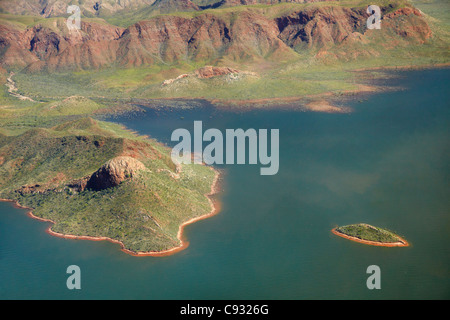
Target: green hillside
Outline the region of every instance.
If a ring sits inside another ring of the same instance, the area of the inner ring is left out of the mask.
[[[108,237],[122,242],[126,249],[136,252],[158,251],[170,249],[179,245],[177,234],[179,226],[189,219],[209,213],[211,209],[211,204],[205,195],[210,193],[215,174],[211,168],[199,165],[183,165],[179,173],[169,157],[169,149],[152,140],[137,136],[118,127],[88,118],[82,118],[68,123],[64,123],[49,129],[31,129],[17,136],[0,135],[0,198],[16,200],[22,205],[33,208],[34,215],[54,221],[53,231],[61,233],[82,236]],[[127,156],[142,162],[146,168],[130,178],[126,179],[117,186],[96,191],[80,187],[90,176],[109,160],[119,156]]]

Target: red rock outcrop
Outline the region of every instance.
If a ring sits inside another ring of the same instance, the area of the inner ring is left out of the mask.
[[[197,77],[202,79],[226,75],[232,73],[240,73],[240,71],[236,69],[225,67],[219,67],[207,66],[196,70],[195,75],[196,73]]]
[[[146,170],[145,165],[140,161],[130,157],[124,156],[119,156],[107,162],[97,171],[93,174],[87,182],[86,188],[96,190],[101,190],[117,186],[122,182],[136,175],[139,171]]]
[[[340,43],[350,34],[357,30],[360,30],[366,22],[367,16],[364,9],[356,9],[341,7],[311,7],[304,10],[292,13],[287,16],[279,18],[276,20],[280,30],[280,38],[291,47],[297,48],[303,45],[308,47],[330,45]]]
[[[185,78],[194,77],[200,79],[206,79],[234,74],[235,75],[247,75],[258,76],[255,72],[243,71],[236,69],[228,67],[221,67],[207,66],[202,68],[198,69],[194,72],[189,74],[180,74],[177,78],[165,80],[162,84],[162,86],[166,86],[176,82],[177,81]]]
[[[409,8],[401,8],[393,12],[386,15],[382,21],[385,27],[389,28],[402,37],[420,43],[425,43],[428,39],[432,37],[432,32],[425,19],[423,19],[421,12],[415,8]],[[398,19],[402,21],[402,24],[397,23]]]

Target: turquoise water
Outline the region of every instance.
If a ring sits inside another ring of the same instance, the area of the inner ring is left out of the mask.
[[[399,78],[391,81],[393,85],[401,85],[405,90],[379,93],[362,102],[349,102],[354,111],[350,114],[324,114],[282,110],[263,110],[238,113],[214,109],[210,107],[169,112],[148,110],[144,115],[116,120],[137,131],[169,144],[171,131],[178,128],[192,129],[194,120],[203,120],[203,126],[221,129],[254,128],[280,129],[280,170],[276,176],[259,176],[259,165],[220,166],[226,170],[221,197],[223,207],[219,215],[193,224],[185,229],[190,245],[186,250],[168,257],[132,257],[120,251],[118,245],[106,242],[77,241],[52,237],[44,232],[49,224],[26,217],[25,210],[16,209],[7,203],[0,203],[0,299],[434,299],[450,299],[450,293],[450,232],[450,131],[450,70],[402,71]],[[334,236],[330,231],[334,226],[362,222],[390,229],[404,236],[412,245],[406,248],[387,248],[362,245]],[[81,268],[81,290],[67,290],[66,285],[66,268],[73,263]],[[381,290],[368,290],[366,268],[377,264],[381,270]]]

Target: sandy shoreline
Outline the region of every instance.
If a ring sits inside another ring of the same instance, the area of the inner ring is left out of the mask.
[[[367,68],[357,69],[351,71],[357,72],[366,71],[385,70],[387,71],[398,70],[420,70],[442,68],[450,67],[450,62],[446,62],[448,63],[429,64],[425,65],[414,65],[392,66],[386,66]]]
[[[121,245],[121,251],[133,256],[137,256],[141,257],[146,256],[169,256],[185,249],[190,245],[183,235],[184,228],[188,225],[213,216],[220,212],[220,203],[217,199],[212,199],[212,196],[218,193],[218,184],[220,173],[212,168],[215,172],[215,176],[211,188],[210,193],[204,195],[207,197],[211,207],[211,211],[207,214],[191,219],[181,224],[178,231],[177,236],[180,242],[179,246],[167,250],[161,251],[136,252],[126,249],[121,241],[105,237],[79,236],[58,233],[50,229],[57,223],[49,219],[47,219],[35,216],[32,212],[33,209],[22,205],[16,200],[4,199],[0,199],[0,202],[12,202],[14,207],[28,210],[27,215],[32,218],[40,221],[52,223],[46,231],[50,235],[66,239],[79,240],[102,241],[107,241]]]
[[[409,243],[405,240],[399,237],[400,238],[400,242],[390,243],[383,243],[379,242],[360,239],[356,237],[349,236],[337,231],[334,227],[331,231],[331,232],[336,235],[352,241],[365,244],[374,246],[393,247],[404,247],[409,246]]]

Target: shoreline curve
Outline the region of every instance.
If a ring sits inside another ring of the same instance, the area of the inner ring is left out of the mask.
[[[183,234],[184,228],[188,225],[192,224],[198,221],[206,219],[219,213],[221,208],[220,201],[216,199],[212,199],[212,196],[218,193],[218,184],[220,173],[212,168],[211,169],[215,171],[215,176],[209,193],[205,194],[211,206],[211,211],[204,215],[190,219],[182,223],[179,227],[177,237],[180,242],[179,246],[169,249],[161,251],[136,252],[125,248],[124,244],[120,241],[107,237],[79,236],[59,233],[50,229],[57,223],[52,220],[35,216],[32,212],[33,209],[22,205],[16,200],[6,199],[0,199],[0,202],[11,202],[15,208],[28,210],[27,215],[32,218],[40,221],[52,223],[46,230],[47,234],[57,237],[66,239],[77,240],[106,241],[120,245],[120,250],[123,252],[136,257],[152,256],[159,257],[172,255],[185,249],[189,246],[189,243]]]
[[[398,242],[386,243],[367,240],[365,240],[355,237],[349,236],[340,232],[335,229],[337,228],[334,228],[330,231],[334,234],[343,238],[356,242],[374,246],[393,247],[405,247],[409,246],[409,243],[405,240],[403,238],[399,237],[400,241]]]

